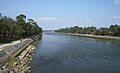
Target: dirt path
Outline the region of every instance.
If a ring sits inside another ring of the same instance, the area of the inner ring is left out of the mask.
[[[0,51],[4,49],[4,47],[15,45],[21,42],[21,40],[16,40],[18,41],[13,41],[12,43],[2,44],[0,44]],[[26,39],[22,39],[22,41],[28,40]]]

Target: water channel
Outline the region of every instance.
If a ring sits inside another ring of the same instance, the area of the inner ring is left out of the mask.
[[[120,73],[120,41],[114,40],[109,40],[93,38],[76,36],[67,35],[55,33],[43,33],[42,39],[39,41],[36,47],[35,52],[33,56],[32,66],[31,71],[30,73]]]

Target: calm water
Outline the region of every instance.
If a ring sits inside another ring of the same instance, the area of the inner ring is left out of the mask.
[[[120,73],[120,41],[107,40],[91,38],[76,36],[65,35],[54,33],[44,33],[42,38],[39,42],[35,51],[35,53],[33,57],[31,72],[32,73]]]

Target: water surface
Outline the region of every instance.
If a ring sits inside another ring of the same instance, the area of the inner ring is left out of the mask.
[[[31,72],[32,73],[120,73],[120,41],[111,40],[107,40],[92,38],[76,36],[65,35],[61,34],[53,33],[44,33],[42,38],[39,42],[35,51],[35,53],[33,57]]]

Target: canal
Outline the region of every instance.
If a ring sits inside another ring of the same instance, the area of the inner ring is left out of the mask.
[[[42,39],[39,41],[35,50],[35,52],[33,56],[32,66],[31,68],[31,72],[29,73],[120,73],[120,41],[110,40],[99,39],[93,38],[83,37],[77,36],[73,36],[61,34],[55,33],[43,33]]]

